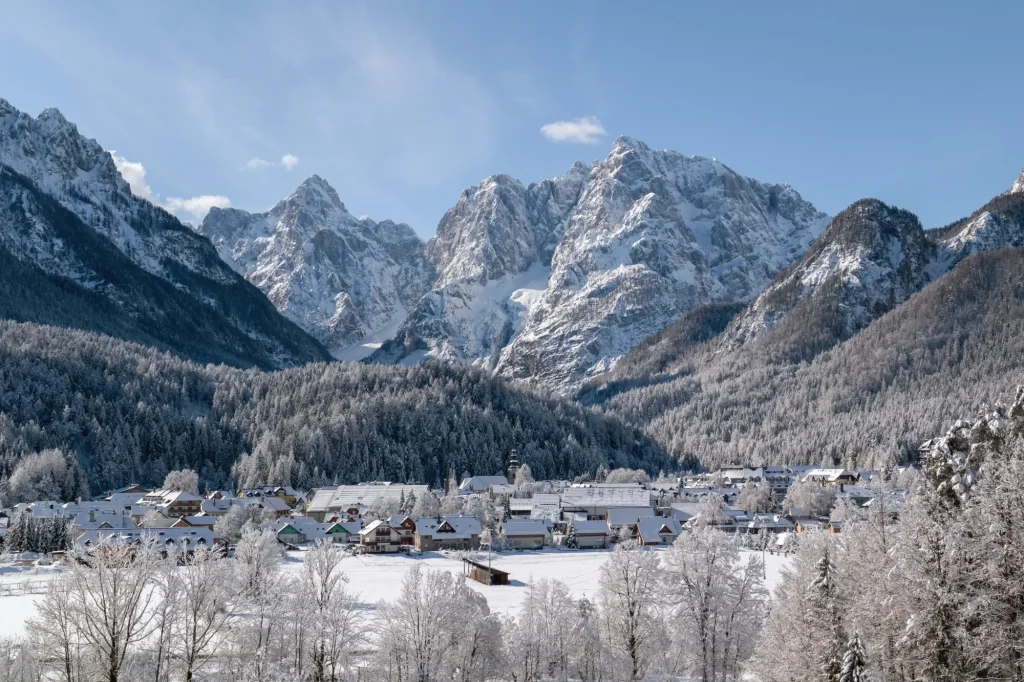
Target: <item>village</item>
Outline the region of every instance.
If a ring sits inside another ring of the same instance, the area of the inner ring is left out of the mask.
[[[72,550],[84,552],[102,544],[132,544],[151,539],[166,553],[187,553],[200,547],[219,548],[229,556],[246,523],[274,535],[285,550],[299,550],[324,541],[358,554],[542,550],[551,547],[567,550],[604,549],[627,539],[645,547],[671,545],[687,526],[704,525],[738,535],[746,548],[785,554],[797,534],[814,529],[840,533],[847,516],[875,505],[886,505],[893,516],[906,497],[905,490],[880,485],[881,472],[803,466],[739,467],[652,481],[640,472],[628,470],[601,471],[593,482],[534,481],[513,451],[506,474],[456,478],[453,471],[443,490],[424,485],[380,482],[327,486],[306,492],[283,486],[211,491],[202,496],[182,489],[148,489],[132,484],[89,501],[21,503],[0,511],[0,541],[4,554],[26,565],[36,562],[48,564]],[[489,574],[468,553],[469,575],[489,584],[509,579],[500,572]]]

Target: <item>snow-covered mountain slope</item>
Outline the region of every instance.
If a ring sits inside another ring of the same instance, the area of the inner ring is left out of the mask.
[[[548,286],[516,337],[502,352],[496,371],[510,378],[534,380],[560,390],[572,389],[589,376],[605,371],[621,356],[647,336],[666,327],[682,313],[710,302],[745,300],[759,293],[772,277],[799,257],[824,228],[827,218],[788,186],[765,184],[740,175],[717,160],[652,149],[641,142],[625,137],[617,139],[609,156],[593,168],[553,256]]]
[[[390,337],[434,281],[434,269],[424,256],[424,245],[408,225],[354,218],[347,210],[334,189],[320,177],[313,175],[267,213],[250,213],[235,209],[212,209],[197,230],[212,241],[223,259],[266,294],[279,311],[324,343],[337,358],[355,360],[373,351],[378,343]]]
[[[800,261],[774,280],[723,333],[719,346],[724,350],[736,349],[764,333],[782,325],[787,329],[776,334],[786,338],[789,351],[808,358],[850,336],[874,319],[903,301],[930,281],[928,266],[936,258],[937,248],[927,237],[918,219],[912,213],[866,198],[855,203],[837,215]]]
[[[975,253],[1003,248],[1024,246],[1024,171],[1008,191],[996,197],[970,216],[932,233],[942,249],[934,270],[944,272],[957,262]]]
[[[106,299],[115,305],[101,314],[109,321],[99,327],[85,326],[102,331],[123,327],[130,338],[169,348],[198,360],[278,368],[326,358],[323,347],[277,313],[264,296],[221,261],[211,244],[163,210],[133,195],[110,156],[99,144],[85,137],[55,109],[47,109],[35,119],[0,99],[0,244],[9,256],[26,265],[17,271],[33,278],[60,278],[65,284],[50,283],[78,301]],[[191,339],[185,329],[197,333]],[[120,321],[108,317],[119,313]]]

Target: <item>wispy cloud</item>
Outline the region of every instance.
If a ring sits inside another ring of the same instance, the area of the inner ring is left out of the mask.
[[[258,157],[254,157],[248,161],[245,165],[245,169],[259,169],[269,167],[275,165],[274,162],[268,161]]]
[[[280,161],[269,161],[259,157],[252,158],[245,164],[244,168],[252,170],[256,169],[260,169],[277,166],[283,167],[286,171],[290,171],[296,167],[299,162],[299,157],[289,153],[281,157]]]
[[[117,154],[116,150],[108,150],[117,169],[128,184],[133,195],[147,200],[155,205],[160,206],[172,213],[179,215],[184,214],[198,221],[202,220],[212,207],[224,208],[229,207],[231,203],[228,197],[221,195],[201,195],[189,198],[169,197],[165,200],[148,185],[146,179],[146,169],[141,162],[131,161]]]
[[[540,130],[545,137],[555,142],[566,142],[588,144],[597,144],[607,133],[600,121],[595,117],[583,117],[573,120],[557,121],[543,125]]]

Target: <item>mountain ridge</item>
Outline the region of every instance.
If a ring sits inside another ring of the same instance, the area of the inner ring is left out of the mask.
[[[196,360],[273,368],[326,359],[325,350],[299,328],[283,319],[261,294],[222,262],[211,244],[162,209],[134,195],[118,171],[110,154],[93,140],[85,138],[57,109],[47,109],[35,119],[0,99],[0,242],[9,257],[25,263],[18,271],[54,296],[60,290],[80,301],[106,299],[114,304],[97,313],[103,318],[92,325],[81,311],[66,310],[83,328],[104,331],[122,330],[133,340],[143,339]],[[48,313],[7,304],[8,309],[25,321],[42,321]],[[185,330],[196,332],[191,339]]]

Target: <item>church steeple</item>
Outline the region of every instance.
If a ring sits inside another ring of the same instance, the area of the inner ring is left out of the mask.
[[[513,448],[510,453],[508,465],[508,469],[507,478],[510,483],[514,483],[517,472],[520,466],[517,450]]]

